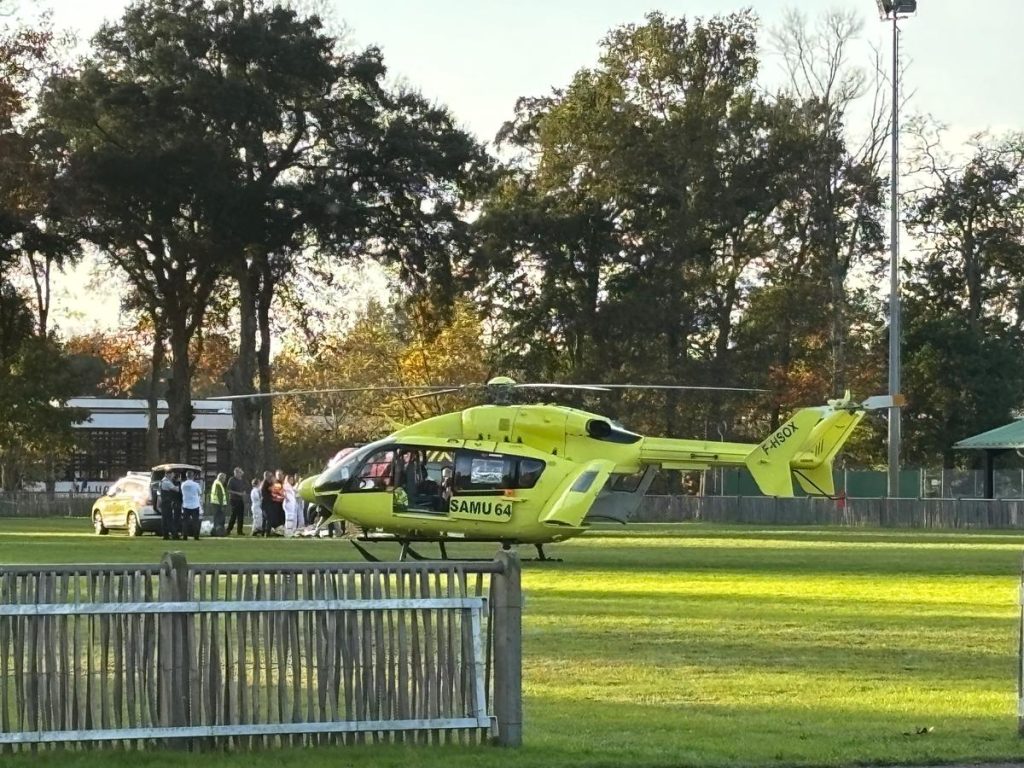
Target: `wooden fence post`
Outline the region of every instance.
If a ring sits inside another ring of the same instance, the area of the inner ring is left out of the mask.
[[[178,727],[190,725],[189,709],[190,695],[188,615],[183,613],[160,614],[158,649],[159,679],[158,692],[160,727]],[[188,599],[188,564],[183,552],[170,552],[164,554],[161,560],[159,583],[159,602],[180,602]],[[188,740],[173,739],[166,742],[169,747],[182,749],[188,746]]]
[[[1018,652],[1018,735],[1024,737],[1024,560],[1022,560],[1021,575],[1021,582],[1018,594],[1018,601],[1020,605],[1019,633],[1018,638],[1019,643]]]
[[[517,747],[522,745],[522,614],[521,565],[517,553],[511,550],[502,550],[497,553],[496,560],[501,566],[501,572],[492,576],[491,587],[493,617],[494,665],[494,709],[498,731],[496,741],[499,746]]]

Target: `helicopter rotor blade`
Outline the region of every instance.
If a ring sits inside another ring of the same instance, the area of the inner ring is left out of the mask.
[[[261,393],[217,396],[206,399],[220,401],[228,401],[290,396],[335,394],[365,392],[401,392],[410,391],[422,393],[404,399],[412,399],[430,396],[434,394],[447,394],[472,389],[480,389],[492,386],[525,389],[555,389],[597,392],[607,392],[618,389],[680,390],[765,393],[771,390],[747,388],[675,385],[629,384],[573,384],[546,382],[531,382],[491,385],[482,383],[396,386],[377,386],[290,390]]]
[[[465,386],[456,387],[425,392],[400,398],[402,401],[418,399],[439,395],[461,392],[467,389],[477,388],[480,385],[467,385]]]
[[[547,389],[568,389],[604,392],[611,391],[604,385],[574,384],[544,383],[518,383],[512,386],[516,388]]]
[[[579,385],[579,387],[586,387],[593,386],[597,388],[602,388],[606,390],[619,389],[638,389],[671,390],[708,391],[741,392],[764,393],[771,391],[765,389],[751,388],[679,385],[628,384],[602,384],[600,385]]]
[[[418,386],[376,386],[335,388],[300,390],[292,390],[263,393],[252,393],[240,395],[231,395],[212,397],[206,399],[224,401],[289,396],[363,392],[371,391],[412,391],[435,390],[447,390],[452,385],[420,385]]]

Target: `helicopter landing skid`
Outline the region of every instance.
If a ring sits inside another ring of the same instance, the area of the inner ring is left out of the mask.
[[[552,558],[545,555],[543,548],[543,544],[535,544],[538,554],[538,558],[522,558],[526,561],[545,562],[562,562],[562,558]]]
[[[352,544],[367,562],[381,562],[380,558],[376,557],[354,539],[349,539]]]
[[[415,561],[432,562],[448,561],[452,559],[448,555],[444,541],[438,541],[441,557],[435,558],[422,555],[412,547],[412,540],[392,539],[388,540],[402,545],[399,561],[404,562],[411,560]],[[351,543],[368,562],[381,562],[381,559],[377,557],[355,539],[350,539]],[[490,561],[490,558],[458,558],[462,561]],[[376,539],[378,543],[382,539]]]
[[[448,554],[445,540],[419,540],[428,542],[435,541],[438,545],[441,557],[437,558],[425,556],[412,547],[413,540],[394,538],[385,539],[373,537],[360,540],[366,542],[376,542],[387,541],[401,544],[400,562],[405,562],[411,560],[423,562],[439,562],[452,560]],[[356,539],[350,539],[351,543],[368,562],[381,562],[381,559],[373,554]],[[538,558],[522,558],[526,562],[563,562],[560,558],[547,557],[543,550],[543,545],[537,543]],[[465,562],[489,562],[492,558],[456,558]],[[512,546],[502,541],[503,549],[510,549]]]

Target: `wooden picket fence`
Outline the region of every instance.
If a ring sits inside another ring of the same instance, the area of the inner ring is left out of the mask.
[[[190,565],[180,553],[165,555],[160,565],[36,566],[0,567],[0,750],[106,746],[143,749],[160,744],[189,749],[399,741],[418,743],[478,743],[491,737],[502,746],[521,744],[521,607],[519,562],[515,554],[501,551],[493,562]]]

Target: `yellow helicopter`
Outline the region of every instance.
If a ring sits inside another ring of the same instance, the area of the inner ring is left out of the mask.
[[[712,467],[745,466],[766,496],[793,496],[793,477],[807,494],[833,496],[832,460],[868,410],[889,407],[890,398],[877,397],[855,404],[848,395],[824,406],[803,408],[759,444],[648,437],[633,432],[603,416],[563,405],[511,403],[513,390],[550,388],[607,391],[617,388],[738,390],[733,388],[637,385],[518,384],[509,377],[497,377],[486,383],[493,403],[426,419],[352,451],[300,485],[299,493],[305,500],[331,510],[331,520],[351,522],[364,531],[364,540],[376,540],[366,532],[378,532],[402,544],[402,556],[420,557],[410,545],[418,541],[438,542],[444,558],[446,541],[498,542],[505,547],[532,543],[545,560],[543,545],[582,535],[595,520],[625,522],[636,511],[659,469],[702,470]],[[378,387],[382,390],[426,389],[420,397],[459,391],[466,387]],[[273,394],[290,395],[359,391],[367,388],[300,390]],[[354,541],[364,556],[375,559]]]

